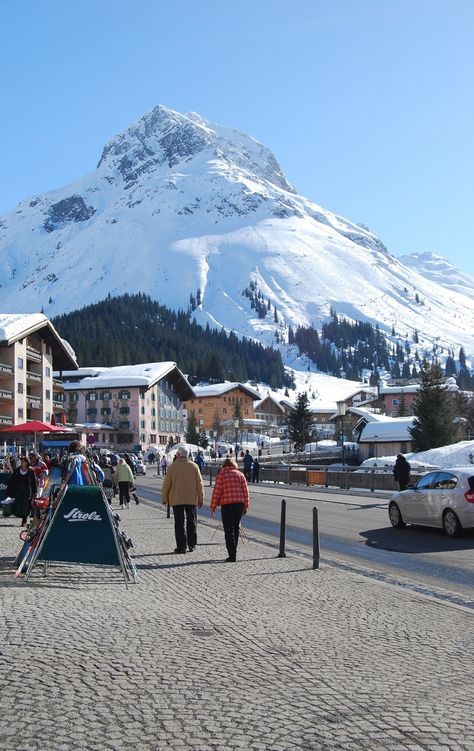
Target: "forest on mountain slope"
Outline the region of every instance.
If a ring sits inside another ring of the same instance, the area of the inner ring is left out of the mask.
[[[292,379],[285,371],[279,351],[262,345],[246,338],[238,338],[236,334],[201,326],[191,319],[189,310],[174,312],[142,293],[119,295],[51,319],[60,336],[68,341],[74,349],[80,366],[118,366],[151,362],[172,361],[188,376],[191,383],[195,384],[203,380],[217,383],[225,380],[244,382],[262,382],[273,388],[292,387]]]

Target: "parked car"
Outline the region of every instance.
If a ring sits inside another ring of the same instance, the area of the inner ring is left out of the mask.
[[[393,495],[388,508],[389,519],[393,527],[401,528],[408,524],[417,524],[444,529],[445,533],[451,537],[458,536],[463,529],[474,528],[474,467],[456,467],[429,472],[421,477],[416,484]]]
[[[144,463],[143,459],[138,458],[135,465],[135,470],[137,475],[146,475],[147,472],[145,463]]]

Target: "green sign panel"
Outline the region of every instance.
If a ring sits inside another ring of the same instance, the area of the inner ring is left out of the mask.
[[[38,556],[37,560],[44,561],[66,562],[117,566],[121,566],[113,524],[108,504],[100,488],[95,486],[69,486],[64,496],[60,501]]]

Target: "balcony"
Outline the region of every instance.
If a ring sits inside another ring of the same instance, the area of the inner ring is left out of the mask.
[[[42,409],[42,402],[41,398],[30,395],[27,395],[27,405],[29,408],[39,410],[37,409]]]
[[[11,390],[5,389],[0,387],[0,400],[13,400],[13,393]]]
[[[31,381],[41,383],[42,379],[42,378],[41,374],[37,373],[36,372],[27,370],[27,381]]]
[[[42,356],[41,351],[38,349],[30,345],[26,346],[27,359],[31,361],[40,362],[41,362]]]
[[[0,425],[13,425],[13,418],[9,416],[0,414]]]
[[[6,374],[10,375],[13,374],[13,366],[5,363],[0,362],[0,377],[2,374]]]

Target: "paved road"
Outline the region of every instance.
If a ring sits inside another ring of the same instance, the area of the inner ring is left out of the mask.
[[[323,558],[335,558],[358,563],[375,569],[377,573],[383,572],[388,576],[433,588],[440,587],[455,595],[459,595],[463,602],[474,602],[474,532],[469,532],[458,539],[448,539],[441,530],[410,526],[401,530],[393,529],[388,520],[388,495],[330,490],[318,490],[302,487],[261,484],[251,487],[252,503],[251,512],[245,520],[246,528],[258,534],[279,536],[281,499],[285,497],[287,504],[287,543],[309,551],[312,547],[312,507],[317,506],[319,514],[321,549]],[[152,475],[138,481],[142,493],[149,501],[159,503],[161,480]],[[204,508],[200,517],[209,518],[208,508]],[[211,489],[206,484],[206,496],[210,498]]]
[[[239,546],[239,563],[226,565],[222,531],[215,522],[199,525],[199,545],[193,554],[174,556],[172,524],[161,510],[142,504],[122,513],[124,528],[134,539],[140,582],[126,589],[118,574],[106,569],[52,565],[45,580],[37,570],[28,585],[12,578],[12,561],[18,547],[19,520],[0,521],[0,725],[0,751],[304,751],[474,751],[471,708],[474,702],[473,612],[324,563],[314,572],[306,559],[293,555],[279,560],[268,546],[248,541]]]

